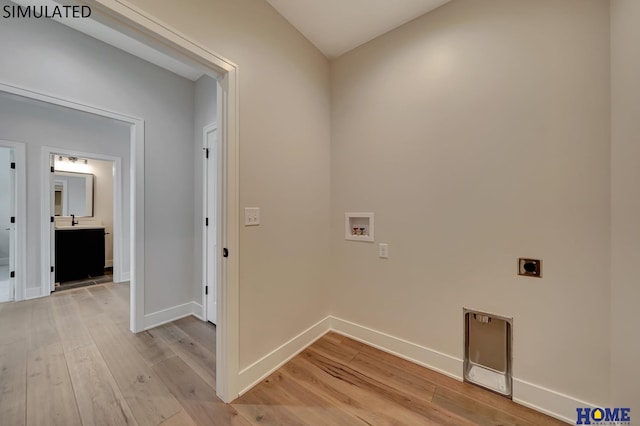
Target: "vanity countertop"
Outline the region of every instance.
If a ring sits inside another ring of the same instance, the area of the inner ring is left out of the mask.
[[[77,225],[73,226],[69,225],[63,225],[61,226],[57,226],[56,225],[55,230],[73,230],[94,229],[105,229],[105,226],[99,225]]]

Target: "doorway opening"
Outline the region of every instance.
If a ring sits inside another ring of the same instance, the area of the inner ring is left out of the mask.
[[[201,45],[156,22],[138,11],[117,3],[109,4],[107,14],[97,13],[94,19],[120,33],[128,35],[154,49],[169,55],[180,62],[194,64],[203,69],[204,73],[215,79],[218,92],[217,99],[217,148],[219,155],[217,172],[220,179],[216,184],[220,191],[217,196],[219,202],[217,208],[215,240],[218,248],[215,261],[218,268],[215,272],[216,280],[216,393],[224,402],[232,402],[239,394],[239,197],[239,139],[238,70],[234,63]],[[144,311],[144,281],[132,282],[132,293],[138,293],[139,299],[130,303],[138,305],[138,310]]]
[[[218,172],[223,176],[219,184],[224,189],[219,193],[221,213],[215,218],[217,247],[221,248],[215,261],[220,267],[215,272],[217,276],[216,299],[218,321],[216,353],[216,393],[225,401],[232,401],[238,394],[238,354],[239,350],[238,303],[239,296],[238,281],[239,248],[238,203],[238,106],[236,66],[225,59],[149,19],[139,12],[115,3],[95,11],[93,19],[106,26],[166,53],[179,60],[195,63],[203,68],[207,74],[215,78],[219,89],[218,103],[219,149],[222,153],[218,161],[223,165]],[[0,83],[1,90],[58,105],[106,117],[115,118],[131,126],[131,219],[130,230],[132,243],[131,250],[131,330],[137,332],[145,329],[145,315],[158,314],[158,319],[163,312],[145,312],[145,299],[149,299],[149,293],[145,293],[145,226],[145,173],[144,120],[94,107],[64,98],[59,94],[51,96],[28,88],[20,88]],[[49,191],[44,191],[46,199],[42,200],[42,216],[48,220],[51,214],[51,195]],[[50,223],[41,221],[41,241],[52,241]],[[41,296],[51,290],[51,273],[48,269],[43,275]],[[199,297],[201,280],[196,283],[190,282],[190,296],[196,290]],[[51,247],[43,244],[42,257],[50,256]],[[48,176],[39,177],[43,188],[48,187]],[[188,308],[195,307],[196,303],[188,303]],[[50,160],[48,156],[43,162],[47,165]],[[227,256],[221,259],[223,251]]]
[[[114,202],[118,188],[114,188],[116,177],[115,161],[55,154],[50,157],[53,170],[51,177],[51,199],[53,206],[54,227],[53,238],[54,290],[59,291],[114,281],[113,276],[113,268],[121,270],[121,266],[114,256],[115,214],[116,203]]]

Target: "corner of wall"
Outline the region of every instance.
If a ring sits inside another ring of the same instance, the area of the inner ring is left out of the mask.
[[[143,329],[146,330],[154,328],[164,324],[169,323],[192,315],[202,320],[202,305],[195,302],[190,302],[175,306],[151,313],[144,316],[144,324]]]

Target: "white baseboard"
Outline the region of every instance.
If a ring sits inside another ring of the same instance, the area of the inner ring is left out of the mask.
[[[307,329],[251,365],[240,371],[238,382],[241,395],[248,391],[306,348],[316,341],[330,330],[331,317],[327,317]]]
[[[163,310],[148,314],[144,316],[144,330],[146,330],[183,318],[194,314],[198,306],[200,306],[200,313],[202,309],[201,305],[199,305],[194,302],[189,302],[184,304],[169,308]]]
[[[328,316],[243,370],[239,374],[240,395],[245,393],[329,331],[333,331],[363,343],[461,381],[463,370],[463,360],[449,355],[346,320]],[[575,424],[577,408],[597,408],[594,404],[584,402],[577,398],[518,379],[513,378],[513,401],[568,423]]]
[[[121,275],[121,281],[119,282],[124,282],[132,280],[131,279],[131,273],[129,272],[122,272]]]
[[[105,267],[113,267],[113,260],[111,259],[109,260],[105,260]]]
[[[203,308],[202,304],[200,304],[195,302],[191,302],[192,306],[192,315],[193,315],[197,318],[202,321],[204,321]]]
[[[30,287],[25,289],[25,296],[24,300],[26,300],[38,298],[42,297],[42,288],[40,287]]]
[[[559,420],[572,424],[576,424],[577,408],[596,408],[599,406],[585,402],[573,397],[530,383],[526,381],[514,378],[513,381],[513,401],[537,411],[544,413]],[[601,408],[607,405],[600,405]]]
[[[381,350],[461,381],[462,380],[463,360],[423,346],[410,342],[404,340],[348,321],[333,317],[332,320],[332,329],[336,332]]]
[[[443,374],[462,381],[463,365],[463,360],[451,356],[432,349],[415,344],[366,327],[333,317],[332,322],[332,330],[374,347]],[[555,418],[572,424],[576,423],[576,411],[577,407],[596,408],[597,406],[567,395],[513,377],[513,401]]]

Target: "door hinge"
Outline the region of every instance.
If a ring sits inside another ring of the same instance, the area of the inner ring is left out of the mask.
[[[51,266],[50,270],[53,274],[55,268],[53,267],[55,266]]]
[[[15,271],[11,271],[10,274],[10,278],[15,278]]]
[[[210,152],[209,148],[206,148],[205,151],[207,160],[209,157],[209,150]]]
[[[50,218],[50,222],[53,223],[54,222],[54,218],[52,215]]]
[[[50,172],[53,173],[55,172],[54,166],[51,166],[50,168]]]
[[[10,219],[10,223],[13,224],[15,224],[15,217],[11,217]]]
[[[208,295],[208,286],[205,286],[205,295]]]
[[[209,218],[206,218],[205,221],[205,226],[209,226]]]
[[[227,248],[223,248],[223,257],[227,258],[229,255],[228,249]]]
[[[16,169],[16,164],[17,163],[13,162],[10,164],[10,168],[12,169]]]

